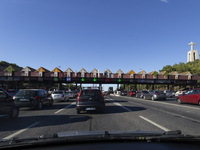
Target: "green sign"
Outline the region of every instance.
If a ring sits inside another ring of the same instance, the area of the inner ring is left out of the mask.
[[[119,78],[118,82],[121,82],[121,79]]]
[[[130,82],[133,82],[133,79],[131,79]]]
[[[80,80],[85,81],[85,79],[83,78]]]
[[[96,78],[94,78],[93,80],[95,83],[96,79]]]
[[[58,81],[58,77],[57,79],[55,76],[54,81]]]

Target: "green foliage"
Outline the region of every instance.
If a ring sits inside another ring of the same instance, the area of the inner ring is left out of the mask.
[[[164,66],[161,70],[159,70],[160,72],[165,71],[169,73],[173,71],[177,71],[179,73],[187,72],[188,71],[192,73],[190,74],[196,75],[200,75],[200,61],[198,60],[193,61],[195,62],[189,62],[185,64],[186,63],[181,62],[178,64],[174,64],[173,66],[169,65]]]
[[[5,67],[7,67],[11,65],[14,67],[21,69],[23,69],[23,68],[19,66],[14,63],[9,63],[5,61],[0,61],[0,66]]]

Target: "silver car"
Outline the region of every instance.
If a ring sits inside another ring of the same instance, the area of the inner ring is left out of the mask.
[[[65,95],[66,94],[69,98],[75,98],[75,94],[71,91],[66,91]]]
[[[166,94],[162,91],[156,90],[154,90],[149,92],[142,97],[145,99],[150,99],[154,101],[155,100],[161,99],[166,100]]]
[[[54,101],[54,102],[63,101],[68,101],[69,99],[69,98],[65,93],[64,91],[60,90],[58,91],[53,91],[51,95],[51,96]]]

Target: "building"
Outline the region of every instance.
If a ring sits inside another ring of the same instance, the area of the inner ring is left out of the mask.
[[[188,43],[188,45],[191,45],[191,49],[188,53],[187,56],[187,62],[192,62],[196,60],[197,58],[198,60],[198,51],[196,50],[194,50],[194,45],[196,45],[196,43],[190,42],[192,43]]]

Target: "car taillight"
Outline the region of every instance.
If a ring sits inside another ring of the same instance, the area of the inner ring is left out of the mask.
[[[15,100],[15,96],[13,96],[13,100]]]
[[[158,95],[158,93],[153,94],[156,95]]]
[[[78,103],[80,98],[81,92],[81,91],[80,91],[77,97],[77,101]]]
[[[61,96],[64,97],[64,95]]]
[[[104,101],[104,96],[102,92],[100,90],[102,98],[101,100],[102,100],[103,103]]]
[[[36,96],[33,98],[34,100],[38,99],[38,96]]]

